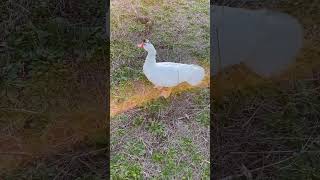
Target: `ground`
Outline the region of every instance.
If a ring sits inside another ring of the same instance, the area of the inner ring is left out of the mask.
[[[206,80],[205,86],[191,89],[182,87],[178,89],[168,98],[159,97],[159,93],[155,90],[145,77],[142,71],[142,67],[147,53],[135,46],[145,38],[149,39],[154,45],[157,50],[157,61],[166,61],[199,64],[207,69],[209,68],[209,1],[201,1],[172,0],[154,1],[121,1],[111,1],[111,108],[113,117],[110,122],[111,126],[111,179],[143,179],[209,179],[209,126],[210,92],[208,86],[210,80]],[[139,19],[147,19],[151,27]]]

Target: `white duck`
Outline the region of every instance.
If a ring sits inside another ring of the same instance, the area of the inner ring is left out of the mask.
[[[185,64],[169,62],[156,62],[156,51],[153,45],[146,38],[141,44],[137,44],[139,48],[144,48],[148,53],[145,62],[143,66],[143,71],[149,81],[150,81],[154,84],[156,88],[161,89],[164,87],[173,87],[183,82],[186,82],[191,85],[194,86],[198,85],[203,79],[205,75],[205,70],[201,67],[197,65],[189,64]]]

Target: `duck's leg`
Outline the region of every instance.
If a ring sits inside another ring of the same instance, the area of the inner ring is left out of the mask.
[[[161,96],[165,97],[163,98],[168,98],[170,95],[172,91],[172,88],[168,88],[167,90],[162,90],[161,92]]]

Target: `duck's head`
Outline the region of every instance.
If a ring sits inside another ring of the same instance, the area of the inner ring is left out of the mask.
[[[156,51],[154,47],[150,42],[148,39],[144,39],[143,42],[142,42],[139,44],[138,45],[139,48],[144,48],[147,52],[151,53],[149,52],[155,52]]]

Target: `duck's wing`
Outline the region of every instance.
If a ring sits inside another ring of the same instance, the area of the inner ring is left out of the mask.
[[[165,66],[172,66],[183,65],[181,63],[167,62],[161,62],[157,63],[157,64]]]
[[[168,62],[161,62],[157,63],[158,66],[165,67],[169,67],[167,68],[171,67],[180,68],[193,66],[190,64],[184,64],[180,63]]]

